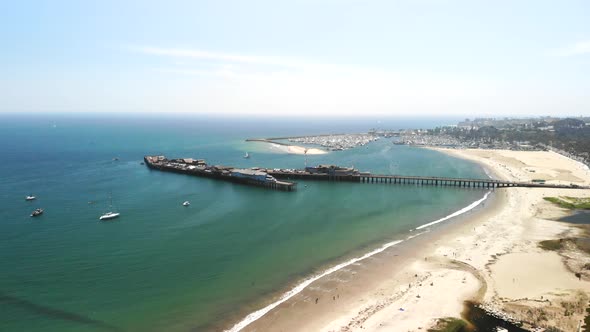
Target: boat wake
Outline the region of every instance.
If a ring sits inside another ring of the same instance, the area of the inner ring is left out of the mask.
[[[405,240],[398,240],[387,243],[376,249],[365,254],[334,266],[326,270],[303,281],[290,290],[285,293],[276,301],[263,308],[249,314],[242,320],[225,332],[237,332],[259,319],[272,310],[281,304],[285,302],[302,291],[308,286],[314,282],[328,275],[365,259],[382,252],[391,247],[425,233],[427,232],[423,232],[421,233],[417,233],[407,237]],[[472,203],[466,207],[438,220],[425,224],[416,228],[415,230],[419,230],[455,217],[473,209],[485,200],[491,192],[491,190],[484,195],[484,197]]]

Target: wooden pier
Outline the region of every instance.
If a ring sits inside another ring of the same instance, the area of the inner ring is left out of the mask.
[[[268,189],[287,191],[295,191],[297,184],[293,182],[281,181],[270,179],[259,180],[255,178],[239,177],[232,175],[232,171],[238,170],[232,167],[212,166],[207,166],[204,162],[201,164],[192,162],[186,162],[186,159],[175,159],[169,160],[162,156],[144,156],[144,162],[148,168],[163,171],[190,175],[209,178],[247,185],[262,187]]]
[[[203,160],[185,159],[167,159],[162,156],[145,156],[144,160],[147,166],[152,169],[210,178],[282,191],[296,191],[297,184],[292,180],[302,180],[361,183],[377,183],[402,185],[439,186],[486,189],[519,187],[534,188],[581,189],[590,189],[590,187],[575,185],[553,184],[529,182],[517,182],[489,179],[479,179],[421,176],[389,175],[383,175],[359,172],[351,168],[346,170],[345,174],[328,173],[320,173],[303,170],[285,169],[266,169],[262,168],[242,169],[231,167],[206,165]]]
[[[357,175],[333,176],[326,174],[312,174],[300,172],[289,172],[268,170],[268,173],[278,179],[286,179],[293,180],[297,179],[304,180],[318,180],[340,182],[379,183],[409,185],[442,186],[472,188],[506,188],[515,187],[538,188],[577,189],[590,189],[590,187],[579,186],[574,184],[567,185],[524,182],[517,182],[489,179],[450,178],[444,177],[418,176],[388,175],[382,175],[365,173],[361,173]]]
[[[447,178],[443,177],[411,176],[388,175],[360,175],[360,182],[371,183],[380,183],[403,184],[419,185],[442,186],[462,187],[473,188],[493,188],[516,187],[548,187],[571,188],[571,186],[555,185],[539,184],[516,182],[505,181],[490,179]]]

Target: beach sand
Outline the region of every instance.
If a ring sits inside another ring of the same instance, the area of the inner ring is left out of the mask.
[[[318,280],[302,291],[244,328],[248,331],[422,331],[435,325],[439,318],[461,316],[464,300],[474,300],[535,325],[556,326],[565,331],[575,331],[587,305],[590,288],[590,276],[584,273],[577,279],[572,269],[590,262],[589,255],[573,252],[566,256],[539,248],[538,242],[577,234],[581,231],[572,225],[551,220],[556,217],[565,216],[567,212],[542,199],[547,196],[565,196],[590,197],[590,193],[584,190],[532,188],[505,188],[496,190],[493,198],[484,202],[484,208],[474,210],[447,223],[438,225],[436,230],[411,239]],[[579,163],[552,152],[533,152],[486,150],[436,150],[479,163],[498,178],[521,181],[544,178],[549,183],[575,183],[581,185],[590,185],[590,172]],[[564,308],[571,308],[569,315],[564,315]]]
[[[305,155],[303,154],[312,155],[327,154],[328,152],[327,151],[316,148],[307,148],[299,146],[292,145],[288,145],[287,148],[288,153],[292,154],[296,154]]]
[[[328,151],[317,148],[309,148],[295,145],[291,145],[277,144],[273,142],[269,142],[271,149],[276,152],[292,154],[305,155],[316,155],[327,154]]]

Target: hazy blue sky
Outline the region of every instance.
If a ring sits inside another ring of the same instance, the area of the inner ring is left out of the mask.
[[[447,114],[452,115],[590,115],[590,1],[445,1],[439,0],[391,1],[277,1],[57,1],[19,1],[2,1],[0,8],[0,111],[133,112],[185,112],[222,114],[389,115]]]

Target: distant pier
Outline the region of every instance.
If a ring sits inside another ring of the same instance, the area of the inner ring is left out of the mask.
[[[403,185],[441,186],[485,189],[492,188],[508,188],[513,187],[536,188],[579,189],[590,189],[590,187],[575,185],[550,184],[539,182],[517,182],[489,179],[476,179],[443,177],[421,176],[387,175],[372,174],[367,172],[360,172],[356,169],[329,165],[320,165],[303,169],[269,169],[256,167],[248,169],[243,169],[225,166],[215,166],[207,165],[204,160],[187,158],[181,159],[168,159],[163,156],[145,156],[144,161],[149,168],[159,170],[211,178],[238,183],[263,187],[269,189],[288,191],[296,190],[296,183],[292,180],[309,180],[339,182],[370,183],[398,184]]]

